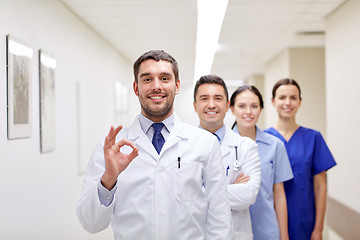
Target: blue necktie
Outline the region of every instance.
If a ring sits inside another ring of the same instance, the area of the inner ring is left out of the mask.
[[[213,133],[217,138],[220,143],[220,138],[217,134]]]
[[[160,123],[153,123],[152,126],[153,127],[155,131],[153,136],[152,143],[154,146],[158,154],[159,154],[165,142],[165,140],[162,134],[161,133],[161,129],[162,129],[164,125],[161,121]]]

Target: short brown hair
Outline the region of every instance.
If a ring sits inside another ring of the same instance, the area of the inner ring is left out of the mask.
[[[217,84],[222,86],[224,90],[226,98],[226,100],[227,102],[229,98],[228,94],[228,90],[226,85],[223,79],[216,75],[205,75],[201,77],[200,78],[197,82],[196,82],[194,90],[194,102],[196,102],[196,95],[199,87],[204,84]]]
[[[171,55],[166,52],[162,50],[151,50],[141,55],[134,63],[133,68],[135,80],[136,83],[138,83],[138,76],[139,70],[141,63],[147,60],[152,59],[158,62],[159,61],[161,60],[166,61],[171,63],[173,72],[175,77],[175,81],[179,79],[179,71],[177,62]]]

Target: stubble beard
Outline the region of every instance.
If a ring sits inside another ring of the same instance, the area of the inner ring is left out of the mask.
[[[161,109],[156,111],[151,108],[151,106],[144,104],[140,101],[141,108],[143,113],[145,117],[149,118],[151,120],[161,121],[165,119],[165,118],[169,116],[173,109],[174,98],[169,104],[165,106]]]

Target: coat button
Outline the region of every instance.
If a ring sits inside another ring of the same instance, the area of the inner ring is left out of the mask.
[[[160,215],[164,215],[166,212],[167,211],[163,208],[159,208],[158,211],[158,212]]]
[[[158,172],[164,172],[165,171],[165,167],[163,166],[159,166],[158,168]]]

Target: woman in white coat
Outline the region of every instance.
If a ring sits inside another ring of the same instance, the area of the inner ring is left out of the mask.
[[[260,168],[260,161],[258,153],[257,144],[249,138],[240,136],[224,125],[223,121],[229,106],[228,94],[226,86],[224,82],[220,77],[213,75],[207,75],[202,77],[196,82],[194,93],[194,106],[200,120],[200,127],[216,135],[221,146],[222,161],[224,166],[224,173],[227,179],[227,184],[229,201],[232,214],[233,226],[235,233],[235,239],[240,240],[252,240],[253,238],[249,208],[255,201],[259,190],[261,173]]]

